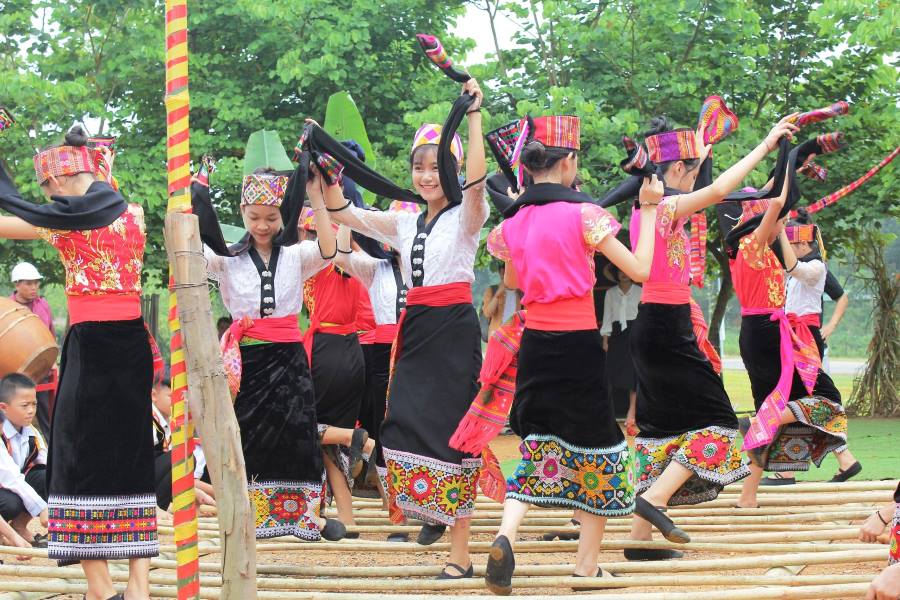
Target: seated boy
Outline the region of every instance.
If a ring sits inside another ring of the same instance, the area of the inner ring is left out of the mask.
[[[8,521],[17,534],[36,547],[46,547],[47,541],[44,535],[34,536],[27,527],[31,519],[37,517],[43,527],[47,527],[48,515],[46,477],[47,445],[38,431],[31,426],[37,412],[37,400],[35,384],[29,377],[18,373],[12,373],[0,379],[0,409],[5,415],[0,432],[1,445],[0,452],[0,516]]]
[[[153,409],[153,422],[155,461],[155,477],[158,506],[166,511],[172,502],[171,463],[170,445],[171,441],[171,431],[169,423],[171,416],[171,388],[169,379],[164,378],[154,385],[151,394]],[[206,468],[206,461],[201,447],[197,442],[193,454],[195,465],[194,471],[195,485],[195,492],[198,503],[202,505],[215,506],[214,493]]]

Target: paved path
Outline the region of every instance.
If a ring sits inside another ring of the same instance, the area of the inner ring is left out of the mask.
[[[858,359],[829,359],[829,367],[828,372],[832,374],[855,375],[863,368],[865,361]],[[724,357],[723,362],[724,368],[729,369],[744,369],[743,363],[740,357]]]

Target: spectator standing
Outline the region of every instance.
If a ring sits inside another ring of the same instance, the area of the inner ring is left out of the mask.
[[[501,263],[498,268],[499,281],[497,285],[489,286],[484,293],[482,305],[482,313],[488,321],[487,338],[503,323],[510,319],[515,312],[520,309],[521,300],[519,291],[507,288],[504,283],[505,265]]]

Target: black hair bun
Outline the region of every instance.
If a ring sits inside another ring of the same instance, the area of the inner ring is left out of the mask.
[[[74,125],[66,134],[64,140],[65,145],[78,147],[87,145],[88,141],[88,136],[81,125]]]
[[[674,129],[674,125],[666,115],[659,115],[651,119],[649,123],[649,129],[644,133],[645,137],[651,135],[657,134],[673,130]]]

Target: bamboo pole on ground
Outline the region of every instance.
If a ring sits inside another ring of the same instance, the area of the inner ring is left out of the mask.
[[[821,585],[810,585],[798,587],[758,587],[746,589],[724,589],[708,591],[624,593],[620,590],[568,596],[574,600],[607,600],[611,598],[625,598],[631,600],[822,600],[835,598],[860,597],[869,588],[869,582]],[[435,596],[427,594],[388,594],[313,592],[261,591],[258,595],[259,600],[434,600]],[[86,590],[86,584],[67,584],[35,582],[0,582],[0,591],[43,591],[58,594],[83,594]],[[176,587],[151,586],[151,597],[176,598]],[[217,590],[201,590],[200,598],[215,600],[225,597]],[[484,594],[454,596],[454,600],[484,600]],[[546,594],[538,595],[517,595],[518,600],[546,600]]]

